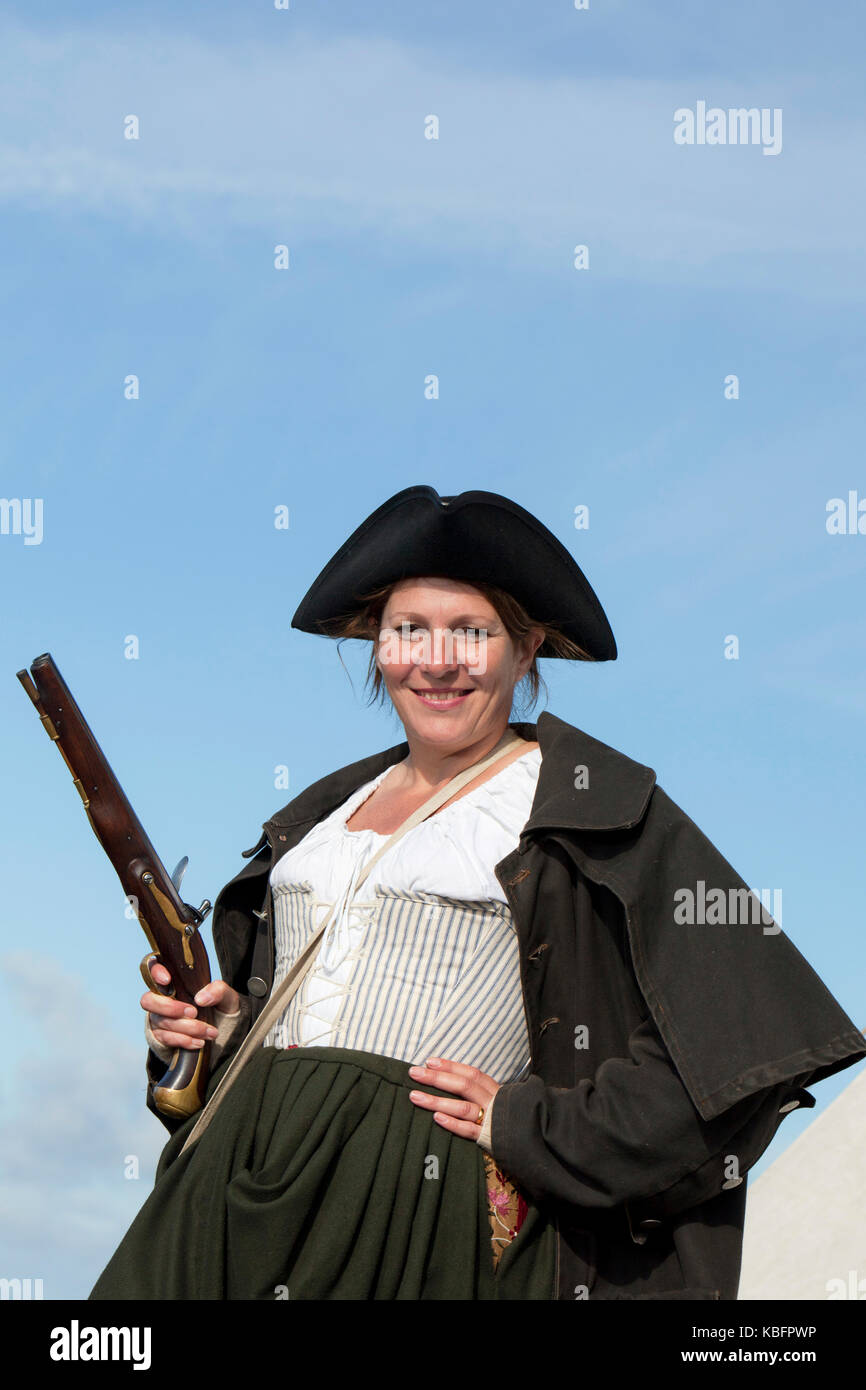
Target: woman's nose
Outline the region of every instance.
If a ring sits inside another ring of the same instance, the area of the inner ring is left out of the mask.
[[[455,640],[452,630],[448,628],[436,628],[425,633],[423,642],[418,645],[417,662],[420,670],[436,674],[441,674],[458,669],[461,663],[459,645]]]

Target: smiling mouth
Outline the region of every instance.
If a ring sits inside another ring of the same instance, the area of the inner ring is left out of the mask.
[[[446,691],[438,691],[410,688],[417,697],[424,701],[432,704],[436,703],[447,704],[466,697],[473,691],[469,689],[454,689]]]

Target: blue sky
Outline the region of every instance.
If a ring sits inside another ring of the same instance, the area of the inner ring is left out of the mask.
[[[537,514],[576,556],[610,616],[621,658],[597,667],[543,663],[551,711],[643,762],[753,887],[782,887],[784,928],[858,1026],[866,1025],[866,967],[862,907],[866,535],[828,535],[827,501],[866,491],[861,398],[866,369],[861,6],[734,2],[716,7],[633,0],[520,4],[232,4],[5,7],[0,23],[0,196],[2,207],[0,495],[43,500],[42,543],[0,534],[4,887],[2,989],[6,1069],[0,1161],[5,1274],[44,1278],[46,1297],[84,1297],[146,1194],[165,1133],[144,1107],[139,928],[125,919],[119,886],[13,673],[50,649],[167,865],[189,853],[188,897],[214,897],[287,793],[274,788],[275,767],[289,765],[292,796],[318,776],[402,739],[396,719],[363,703],[364,651],[332,643],[289,630],[299,599],[343,538],[389,495],[411,484],[502,492]],[[698,103],[783,110],[783,150],[768,158],[756,146],[675,146],[673,111]],[[787,1117],[757,1174],[846,1086],[859,1067],[815,1087],[816,1109]],[[573,269],[574,245],[590,246],[589,270]],[[127,115],[139,116],[140,139],[123,139]],[[290,269],[274,269],[276,245],[289,246]],[[277,505],[291,509],[287,532],[272,525]],[[423,396],[428,373],[440,377],[438,401]],[[428,114],[439,116],[439,140],[423,138]],[[588,531],[572,525],[579,504],[591,509]],[[739,637],[739,660],[724,660],[727,635]],[[139,1157],[139,1179],[123,1178],[127,1155]],[[139,377],[139,399],[124,399],[127,375]],[[739,399],[725,399],[724,379],[739,377]],[[139,638],[139,659],[123,656],[129,634]]]

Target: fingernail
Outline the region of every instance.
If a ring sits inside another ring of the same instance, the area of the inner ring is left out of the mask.
[[[427,1066],[437,1066],[441,1065],[441,1059],[435,1057],[427,1058]]]
[[[215,1027],[211,1026],[207,1030],[207,1037],[211,1039],[215,1039],[218,1035],[218,1031]]]
[[[194,996],[196,1003],[205,1005],[211,1002],[209,994],[206,989],[203,989]]]
[[[186,1006],[184,1009],[184,1017],[188,1017],[191,1018],[195,1016],[196,1012],[195,1008],[191,1006]]]

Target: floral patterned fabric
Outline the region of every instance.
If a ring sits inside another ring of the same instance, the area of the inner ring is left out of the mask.
[[[491,1239],[494,1269],[498,1266],[502,1253],[521,1228],[527,1212],[527,1203],[508,1178],[496,1164],[493,1158],[485,1152],[483,1156],[487,1182],[488,1210],[491,1228]]]

